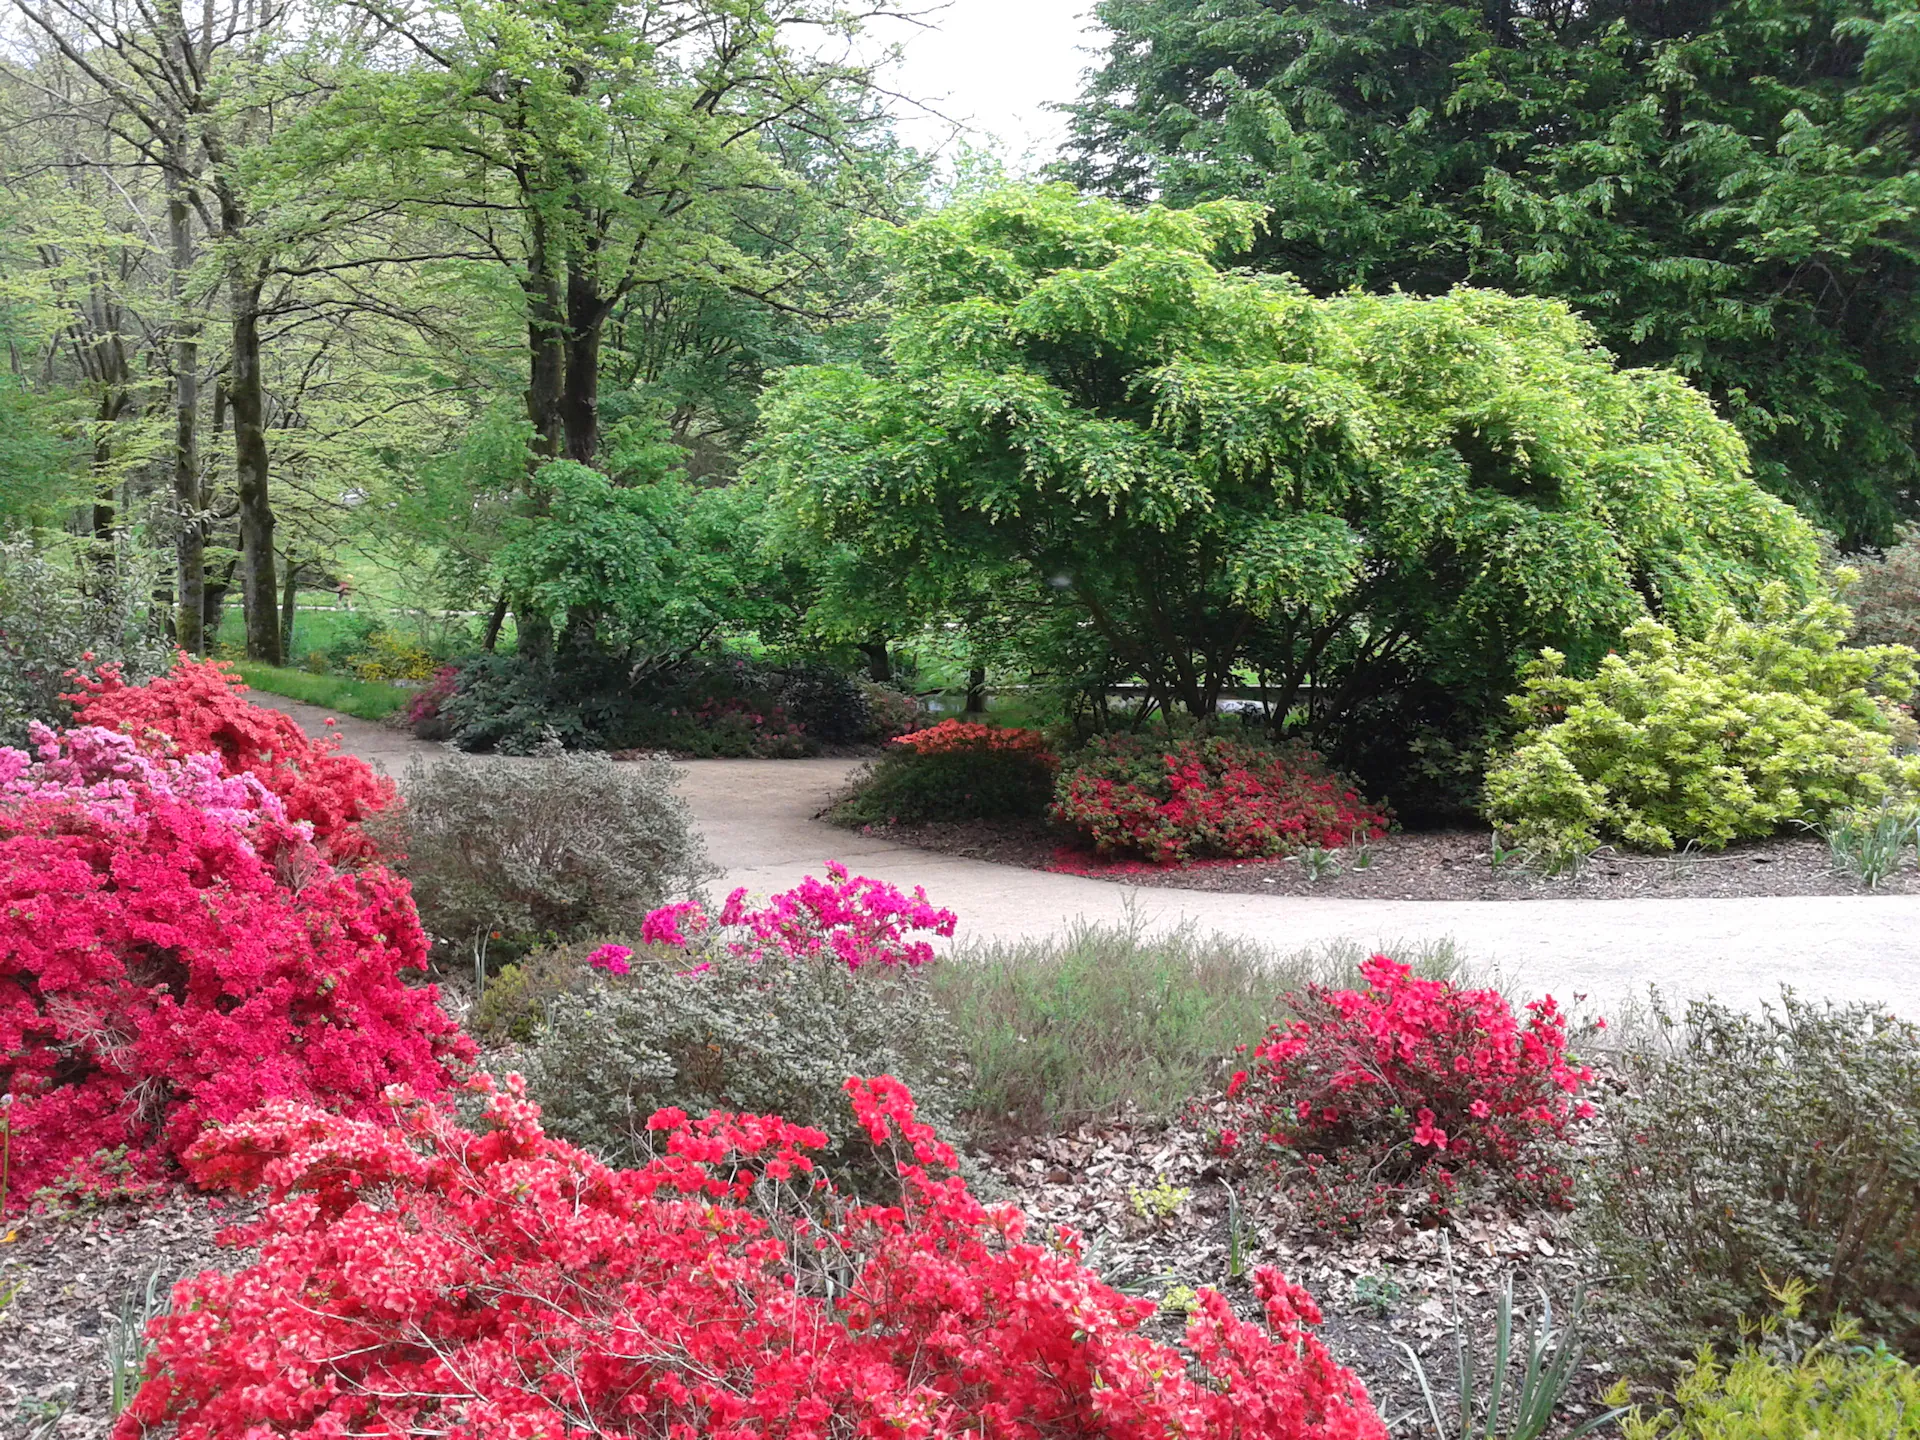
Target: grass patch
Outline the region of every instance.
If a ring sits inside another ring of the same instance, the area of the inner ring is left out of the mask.
[[[247,685],[256,690],[335,710],[366,720],[379,721],[405,707],[415,692],[390,684],[308,672],[239,660],[233,666]]]
[[[969,946],[934,968],[935,988],[966,1044],[973,1085],[966,1106],[969,1129],[983,1140],[1008,1140],[1124,1113],[1169,1120],[1189,1101],[1222,1084],[1234,1066],[1235,1046],[1252,1043],[1287,1012],[1282,996],[1315,981],[1341,986],[1357,984],[1359,963],[1374,951],[1354,944],[1286,954],[1229,936],[1201,936],[1191,925],[1155,935],[1131,924],[1078,926],[1062,937]],[[1461,967],[1449,943],[1387,949],[1425,974],[1458,978]]]

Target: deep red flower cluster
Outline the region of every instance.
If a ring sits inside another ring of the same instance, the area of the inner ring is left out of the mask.
[[[473,1440],[599,1435],[684,1440],[924,1440],[964,1436],[979,1440],[1385,1440],[1386,1431],[1353,1373],[1333,1362],[1310,1328],[1320,1318],[1310,1298],[1269,1269],[1255,1277],[1267,1324],[1240,1321],[1218,1294],[1203,1292],[1188,1324],[1184,1352],[1140,1334],[1153,1304],[1112,1290],[1082,1265],[1072,1232],[1031,1235],[1019,1210],[976,1201],[897,1080],[849,1080],[855,1112],[899,1178],[900,1204],[874,1207],[842,1198],[815,1173],[810,1154],[826,1137],[771,1116],[656,1114],[657,1156],[640,1169],[616,1170],[546,1135],[513,1077],[502,1088],[483,1078],[488,1132],[468,1133],[443,1110],[396,1096],[392,1128],[281,1103],[203,1138],[188,1161],[199,1184],[269,1192],[264,1217],[225,1238],[261,1247],[260,1259],[232,1276],[210,1270],[176,1287],[172,1313],[155,1323],[145,1382],[113,1433],[134,1440],[161,1429],[181,1440],[280,1435],[454,1435]]]
[[[642,941],[685,949],[694,937],[708,944],[725,944],[733,954],[752,956],[772,952],[791,959],[832,958],[854,971],[868,964],[920,966],[934,958],[930,940],[907,938],[916,932],[947,938],[954,934],[958,917],[950,910],[933,906],[919,885],[908,895],[889,883],[851,874],[842,862],[827,861],[827,881],[808,875],[794,889],[774,894],[763,907],[749,909],[745,887],[730,892],[716,921],[698,901],[679,902],[651,911],[642,923]]]
[[[1053,767],[1058,763],[1043,732],[1015,727],[1001,727],[949,719],[926,728],[896,737],[889,743],[923,756],[961,752],[996,753],[1034,757]]]
[[[406,713],[406,723],[410,730],[439,720],[441,707],[458,693],[459,666],[445,665],[437,668],[434,673],[409,701]]]
[[[1059,823],[1075,828],[1099,855],[1137,856],[1165,866],[1200,858],[1259,858],[1295,853],[1311,845],[1338,847],[1385,835],[1389,815],[1362,799],[1346,780],[1326,770],[1310,752],[1286,753],[1226,738],[1160,740],[1117,734],[1096,737],[1061,777],[1051,815]]]
[[[1306,1179],[1350,1204],[1353,1213],[1326,1213],[1324,1219],[1353,1223],[1368,1211],[1411,1198],[1419,1210],[1447,1210],[1457,1183],[1468,1177],[1538,1202],[1565,1203],[1570,1183],[1554,1157],[1571,1124],[1594,1113],[1578,1096],[1592,1074],[1568,1053],[1566,1018],[1550,996],[1528,1003],[1524,1022],[1499,992],[1416,977],[1408,967],[1378,954],[1361,965],[1365,989],[1336,991],[1319,985],[1286,999],[1299,1018],[1273,1028],[1228,1086],[1229,1115],[1222,1141],[1229,1150],[1279,1149],[1304,1165]],[[1372,1193],[1357,1193],[1349,1180],[1365,1175]]]
[[[0,1093],[11,1096],[10,1189],[17,1200],[102,1151],[126,1147],[135,1172],[152,1176],[189,1145],[204,1126],[283,1097],[364,1114],[394,1081],[432,1090],[444,1081],[444,1063],[472,1051],[429,991],[402,984],[400,970],[425,967],[427,949],[406,883],[378,866],[339,872],[254,771],[225,776],[213,755],[157,759],[129,736],[89,726],[59,735],[36,729],[37,756],[0,748]]]
[[[132,736],[152,755],[216,754],[229,774],[251,773],[284,802],[289,820],[309,822],[315,843],[335,862],[376,858],[376,849],[360,829],[360,822],[393,802],[396,787],[357,757],[340,753],[338,739],[314,740],[289,715],[244,700],[248,687],[227,667],[216,661],[197,661],[182,652],[169,673],[138,685],[127,685],[116,665],[102,666],[96,675],[76,674],[76,724],[108,728]]]

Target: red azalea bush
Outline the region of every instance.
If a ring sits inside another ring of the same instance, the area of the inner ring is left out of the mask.
[[[393,803],[395,785],[358,758],[340,753],[338,739],[314,740],[287,714],[245,701],[246,686],[229,668],[216,661],[197,661],[182,652],[170,672],[138,685],[126,684],[117,666],[102,666],[96,675],[76,674],[79,691],[67,697],[76,705],[76,724],[108,728],[136,738],[151,755],[217,754],[230,774],[251,773],[284,802],[288,819],[311,824],[315,843],[337,862],[376,858],[375,848],[361,830],[360,822]]]
[[[1294,853],[1312,845],[1336,847],[1385,835],[1390,816],[1360,797],[1349,782],[1323,767],[1312,752],[1284,753],[1247,742],[1222,738],[1155,739],[1126,733],[1097,736],[1061,773],[1051,814],[1058,823],[1072,828],[1101,855],[1134,856],[1167,866],[1199,858],[1262,858]]]
[[[10,1190],[25,1197],[100,1151],[126,1147],[136,1172],[151,1176],[191,1144],[204,1126],[280,1098],[366,1113],[394,1081],[431,1091],[444,1082],[444,1063],[472,1051],[429,991],[402,984],[401,970],[426,966],[427,947],[405,882],[379,867],[337,872],[257,775],[223,775],[216,757],[154,758],[130,737],[93,726],[55,734],[36,726],[37,757],[0,747],[0,1093],[11,1097]]]
[[[1592,1075],[1567,1052],[1566,1019],[1550,996],[1528,1003],[1523,1022],[1499,992],[1416,977],[1408,967],[1377,954],[1360,966],[1366,989],[1337,991],[1319,986],[1285,998],[1299,1018],[1273,1028],[1229,1086],[1223,1148],[1240,1152],[1278,1149],[1305,1169],[1304,1199],[1317,1222],[1339,1229],[1399,1204],[1427,1214],[1444,1214],[1460,1181],[1469,1178],[1532,1203],[1567,1204],[1572,1184],[1554,1154],[1574,1121],[1594,1113],[1578,1096]]]
[[[837,823],[852,825],[911,823],[1041,817],[1051,796],[1058,762],[1040,731],[947,719],[936,725],[893,738],[882,757],[861,776],[828,816]]]
[[[173,1312],[154,1323],[145,1383],[115,1427],[115,1440],[135,1440],[163,1427],[181,1440],[236,1436],[449,1434],[479,1440],[587,1434],[685,1440],[824,1440],[827,1436],[1017,1440],[1386,1440],[1361,1384],[1311,1334],[1319,1316],[1310,1298],[1269,1269],[1255,1273],[1267,1325],[1239,1321],[1219,1295],[1202,1291],[1180,1351],[1138,1332],[1154,1305],[1107,1287],[1083,1265],[1071,1231],[1031,1236],[1018,1209],[979,1203],[899,1082],[883,1077],[846,1084],[860,1122],[899,1178],[899,1205],[859,1205],[819,1179],[810,1154],[825,1137],[775,1117],[716,1113],[696,1122],[671,1109],[652,1117],[659,1149],[640,1169],[617,1170],[544,1133],[518,1082],[478,1081],[490,1129],[476,1138],[442,1110],[396,1098],[394,1129],[283,1103],[204,1137],[189,1159],[199,1184],[269,1192],[263,1218],[226,1238],[262,1247],[259,1260],[233,1276],[210,1270],[176,1287]]]

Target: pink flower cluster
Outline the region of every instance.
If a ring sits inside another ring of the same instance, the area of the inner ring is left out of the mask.
[[[829,861],[827,882],[808,875],[796,888],[774,895],[762,909],[748,909],[744,887],[730,893],[716,922],[698,902],[682,902],[655,910],[643,921],[642,940],[685,949],[695,936],[727,946],[736,956],[774,953],[797,960],[829,956],[856,970],[868,964],[920,966],[934,957],[930,941],[907,938],[916,931],[951,938],[958,920],[953,911],[934,907],[918,885],[909,896],[892,885],[863,876],[853,877],[842,863]]]
[[[1317,986],[1286,999],[1300,1018],[1274,1028],[1228,1085],[1230,1149],[1265,1145],[1305,1159],[1310,1176],[1368,1175],[1376,1188],[1371,1195],[1349,1196],[1358,1212],[1333,1217],[1352,1224],[1370,1207],[1399,1202],[1410,1185],[1428,1186],[1425,1205],[1444,1210],[1457,1180],[1471,1176],[1537,1200],[1565,1203],[1571,1186],[1554,1153],[1572,1123],[1594,1112],[1578,1095],[1592,1075],[1567,1052],[1566,1019],[1551,996],[1528,1003],[1524,1022],[1499,992],[1417,977],[1404,965],[1376,955],[1361,965],[1365,989],[1336,991]]]
[[[340,872],[258,775],[225,773],[214,755],[156,756],[154,747],[94,726],[59,734],[35,729],[36,756],[0,748],[0,1094],[10,1098],[10,1198],[27,1196],[103,1151],[126,1147],[136,1178],[156,1174],[209,1124],[279,1097],[363,1112],[396,1080],[432,1090],[471,1048],[428,991],[403,984],[400,971],[426,966],[427,948],[406,883],[377,865]]]
[[[1201,1291],[1179,1349],[1140,1333],[1154,1305],[1106,1286],[1083,1263],[1072,1231],[1031,1234],[1023,1213],[977,1201],[897,1080],[848,1080],[855,1113],[898,1180],[899,1203],[869,1206],[835,1193],[811,1159],[826,1137],[773,1116],[655,1114],[656,1159],[623,1171],[544,1134],[519,1082],[480,1080],[489,1131],[471,1134],[445,1110],[395,1094],[390,1126],[281,1102],[204,1136],[188,1158],[199,1185],[268,1193],[263,1217],[224,1238],[260,1254],[234,1275],[210,1270],[176,1286],[172,1312],[154,1323],[145,1380],[113,1436],[454,1435],[476,1440],[595,1435],[684,1440],[1221,1440],[1386,1440],[1361,1383],[1319,1343],[1313,1300],[1269,1268],[1254,1274],[1265,1325],[1240,1320],[1218,1293]]]

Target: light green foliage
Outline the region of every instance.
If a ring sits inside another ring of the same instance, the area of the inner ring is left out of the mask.
[[[1135,1187],[1129,1191],[1129,1202],[1135,1215],[1158,1224],[1165,1224],[1172,1221],[1192,1195],[1191,1189],[1174,1185],[1164,1176],[1157,1176],[1154,1185],[1147,1187]]]
[[[965,1105],[977,1134],[1035,1134],[1128,1112],[1152,1119],[1171,1119],[1186,1103],[1226,1080],[1236,1045],[1255,1042],[1281,1013],[1280,995],[1317,980],[1346,984],[1366,950],[1283,955],[1219,935],[1204,936],[1185,928],[1154,935],[1137,923],[1119,926],[1080,925],[1062,937],[972,947],[935,971],[934,983],[960,1037],[972,1083]],[[1445,946],[1409,958],[1423,969],[1440,974],[1457,967]]]
[[[1769,1285],[1804,1284],[1808,1313],[1822,1326],[1842,1312],[1860,1317],[1869,1335],[1920,1357],[1920,1171],[1920,1027],[1882,1008],[1817,1005],[1789,996],[1757,1016],[1698,1001],[1678,1020],[1657,1011],[1615,1063],[1629,1089],[1611,1102],[1576,1212],[1611,1276],[1605,1298],[1631,1339],[1666,1357],[1685,1355],[1704,1342],[1733,1344],[1735,1318],[1767,1308]]]
[[[1487,775],[1487,813],[1510,836],[1558,854],[1584,852],[1606,839],[1660,851],[1691,841],[1715,848],[1739,838],[1766,836],[1791,821],[1816,822],[1849,807],[1909,793],[1920,781],[1920,760],[1901,752],[1912,742],[1912,723],[1893,708],[1916,689],[1918,655],[1904,647],[1846,648],[1849,613],[1833,600],[1816,599],[1792,611],[1783,591],[1769,593],[1765,619],[1752,623],[1724,611],[1697,641],[1649,618],[1627,629],[1621,653],[1605,656],[1591,680],[1569,674],[1563,655],[1548,650],[1529,670],[1513,708],[1529,729]]]
[[[401,784],[402,803],[380,816],[373,828],[411,882],[423,923],[433,937],[471,948],[482,972],[491,941],[510,953],[543,939],[569,939],[592,933],[637,929],[649,910],[693,894],[714,873],[684,802],[674,792],[678,775],[664,757],[616,764],[599,755],[553,753],[534,764],[507,760],[449,760],[430,766],[414,761]]]
[[[922,1116],[951,1133],[961,1077],[953,1057],[964,1049],[936,1004],[927,974],[873,965],[853,972],[837,962],[796,960],[772,954],[756,958],[636,947],[629,974],[610,977],[593,972],[543,1003],[544,1018],[526,1055],[526,1076],[549,1129],[619,1164],[632,1164],[647,1151],[647,1118],[670,1105],[697,1116],[712,1109],[776,1115],[824,1130],[830,1136],[829,1164],[855,1169],[870,1152],[841,1087],[851,1075],[893,1074],[910,1085]],[[524,969],[571,962],[580,974],[578,948],[530,957]]]
[[[801,536],[859,559],[827,576],[827,603],[863,615],[884,604],[929,618],[971,619],[992,590],[1002,637],[1091,685],[1136,676],[1163,706],[1207,715],[1235,675],[1258,673],[1282,722],[1337,732],[1380,696],[1416,678],[1492,703],[1522,656],[1546,643],[1594,658],[1650,607],[1694,633],[1723,605],[1751,608],[1768,576],[1804,597],[1818,584],[1812,531],[1750,481],[1740,437],[1674,375],[1617,368],[1563,305],[1465,289],[1428,300],[1400,294],[1312,299],[1292,283],[1222,268],[1260,232],[1262,212],[1239,202],[1131,210],[1057,186],[1001,191],[871,235],[895,304],[884,364],[791,370],[769,395],[757,467]]]
[[[1434,295],[1461,281],[1566,299],[1632,364],[1671,366],[1712,395],[1753,446],[1760,480],[1854,541],[1887,539],[1894,518],[1913,509],[1920,366],[1916,263],[1915,11],[1909,0],[1747,0],[1680,7],[1599,0],[1568,6],[1529,0],[1405,0],[1361,7],[1335,0],[1100,0],[1108,50],[1076,109],[1073,176],[1111,195],[1179,204],[1232,196],[1270,205],[1273,222],[1250,258],[1324,296],[1356,286]]]
[[[1804,1352],[1777,1342],[1778,1329],[1770,1323],[1760,1337],[1741,1346],[1729,1362],[1705,1347],[1681,1376],[1669,1406],[1650,1416],[1635,1412],[1622,1424],[1626,1440],[1916,1440],[1920,1435],[1920,1371],[1887,1350],[1858,1345],[1858,1326],[1841,1320],[1827,1336]]]

